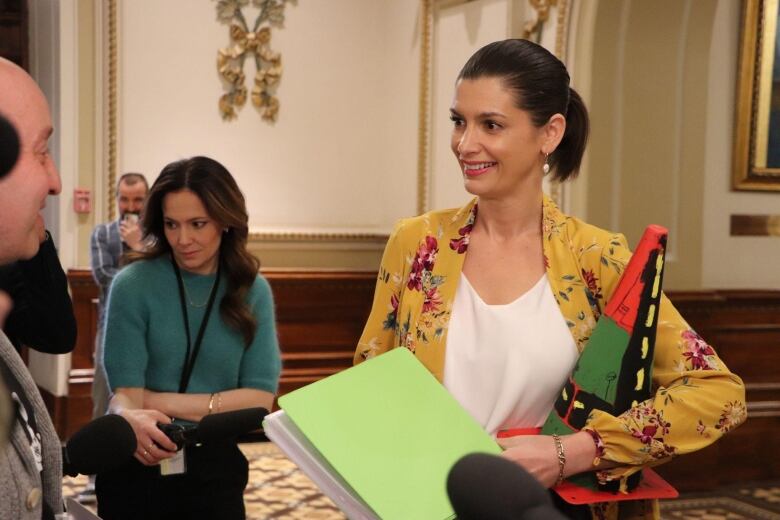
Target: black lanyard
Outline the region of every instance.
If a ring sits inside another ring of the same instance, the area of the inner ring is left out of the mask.
[[[174,258],[171,256],[171,261],[177,280],[187,342],[185,358],[180,381],[179,389],[179,393],[184,393],[188,385],[193,368],[202,343],[203,337],[208,323],[219,285],[221,268],[221,263],[218,262],[215,281],[212,287],[205,313],[200,326],[194,347],[191,347],[191,339],[186,299],[184,285],[180,270]]]

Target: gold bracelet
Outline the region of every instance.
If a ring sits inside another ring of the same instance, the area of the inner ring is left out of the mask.
[[[222,400],[221,393],[219,392],[216,393],[217,399],[217,405],[216,409],[218,413],[221,412],[222,404]]]
[[[213,392],[210,396],[208,403],[208,413],[206,414],[210,415],[212,413],[213,409],[214,399],[216,394],[214,393]]]
[[[566,458],[562,442],[558,434],[553,433],[552,435],[557,453],[558,461],[558,465],[559,469],[558,476],[555,486],[559,485],[563,482],[564,478],[564,471],[566,462]]]

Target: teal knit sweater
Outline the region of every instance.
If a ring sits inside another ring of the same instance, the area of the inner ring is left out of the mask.
[[[111,286],[107,305],[104,341],[104,360],[110,388],[139,387],[159,392],[177,392],[186,353],[186,337],[176,277],[169,256],[132,263],[118,273]],[[219,311],[219,304],[224,296],[227,283],[223,275],[198,357],[186,393],[211,393],[240,388],[252,388],[276,393],[281,367],[281,362],[275,326],[273,297],[268,282],[259,274],[246,298],[257,320],[257,328],[254,340],[246,349],[242,336],[223,321]],[[205,307],[216,275],[200,275],[181,270],[186,290],[191,341],[193,346],[205,311]]]

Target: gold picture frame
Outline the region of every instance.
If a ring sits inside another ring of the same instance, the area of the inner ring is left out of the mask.
[[[743,0],[742,29],[737,89],[733,167],[733,189],[752,191],[780,191],[780,79],[774,82],[775,70],[780,71],[780,59],[776,64],[774,59],[778,24],[778,0]]]

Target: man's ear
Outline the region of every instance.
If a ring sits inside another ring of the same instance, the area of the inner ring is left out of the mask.
[[[544,139],[542,152],[548,154],[552,154],[557,148],[563,138],[566,127],[566,121],[563,115],[558,112],[550,117],[550,118],[543,128]]]

